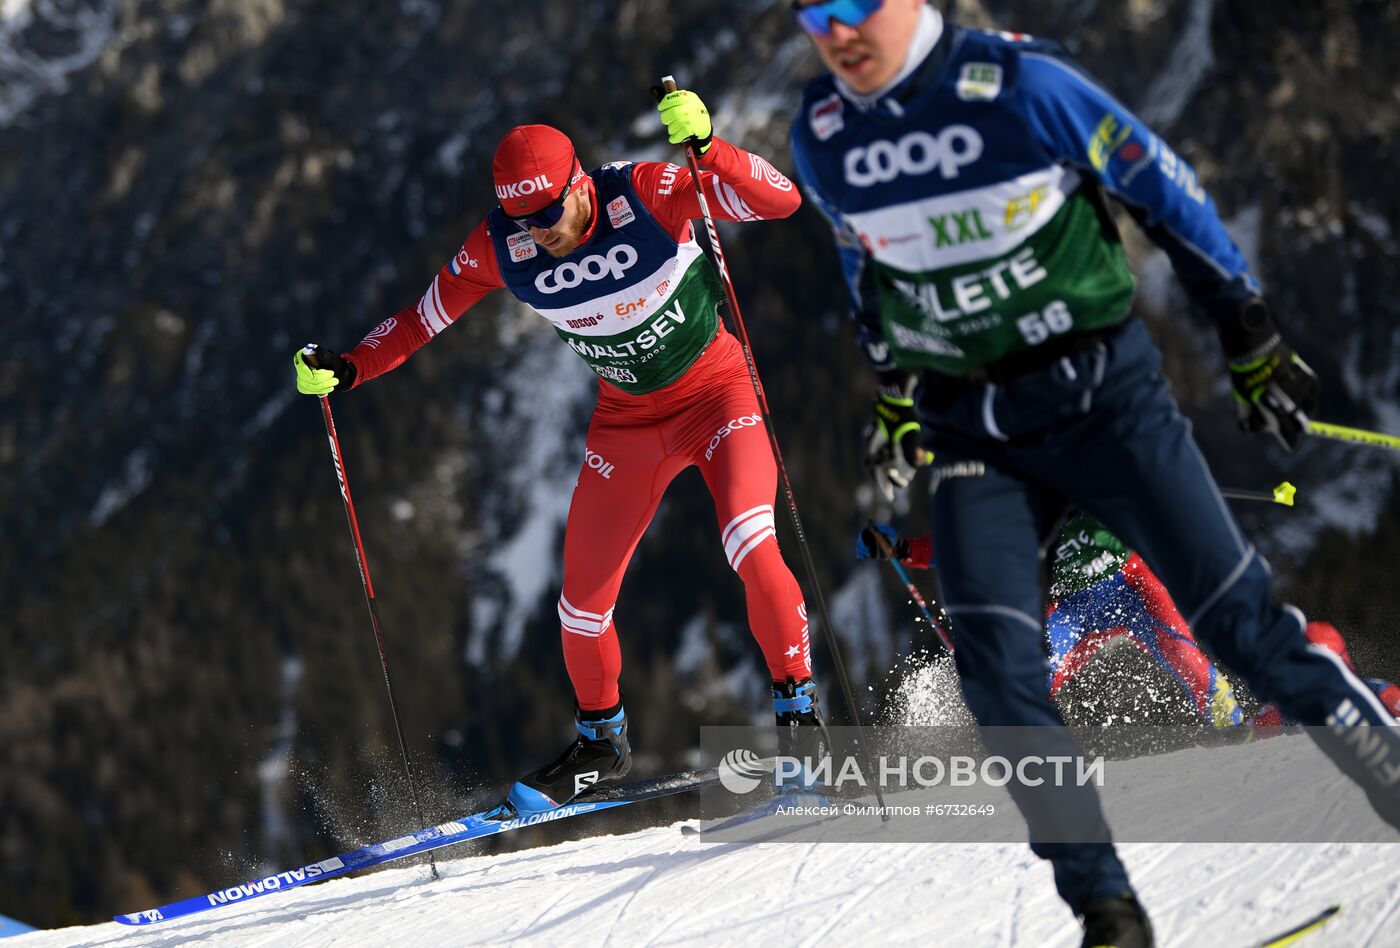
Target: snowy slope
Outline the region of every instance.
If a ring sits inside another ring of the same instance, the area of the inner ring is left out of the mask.
[[[707,843],[661,827],[491,857],[465,857],[439,863],[443,878],[434,884],[423,866],[399,868],[299,889],[191,919],[139,931],[111,924],[37,933],[15,939],[15,948],[80,944],[165,946],[179,944],[332,946],[526,944],[673,944],[802,945],[854,943],[1069,947],[1078,943],[1076,926],[1053,892],[1049,869],[1020,844],[785,843],[743,844]],[[1400,944],[1400,846],[1393,842],[1362,844],[1131,844],[1121,847],[1130,872],[1154,917],[1161,945],[1247,946],[1337,901],[1344,912],[1308,945],[1387,946]],[[1210,767],[1215,755],[1244,753],[1258,757],[1259,780],[1295,791],[1282,764],[1290,755],[1265,754],[1255,746],[1188,751],[1124,763],[1146,785],[1170,785],[1183,768]],[[1303,736],[1283,736],[1268,744],[1307,744]]]

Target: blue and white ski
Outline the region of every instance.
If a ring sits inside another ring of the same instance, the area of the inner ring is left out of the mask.
[[[332,878],[445,847],[519,829],[624,806],[664,796],[700,789],[718,783],[717,770],[711,769],[604,786],[582,798],[548,811],[500,818],[500,807],[466,816],[387,841],[359,848],[315,863],[143,911],[114,916],[115,921],[136,927],[174,919]]]
[[[836,813],[816,815],[804,819],[791,814],[791,808],[798,806],[828,808],[831,804],[826,796],[813,791],[775,795],[746,810],[703,827],[685,823],[680,828],[683,835],[696,837],[713,836],[717,842],[760,842],[786,833],[808,828],[815,824],[834,817]],[[770,825],[736,834],[739,829],[780,814],[789,817],[781,821],[769,820]]]

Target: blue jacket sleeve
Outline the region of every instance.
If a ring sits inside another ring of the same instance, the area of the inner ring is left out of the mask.
[[[1126,208],[1154,242],[1167,253],[1178,277],[1196,304],[1217,318],[1236,311],[1246,300],[1259,295],[1259,285],[1221,222],[1213,201],[1200,185],[1194,170],[1154,133],[1068,57],[1049,50],[1022,53],[1017,94],[1032,131],[1056,162],[1067,164],[1097,179]]]
[[[796,174],[808,199],[820,212],[832,227],[851,305],[850,314],[856,325],[858,344],[875,370],[880,373],[893,371],[895,366],[890,348],[885,339],[880,314],[880,307],[872,271],[867,265],[867,254],[857,235],[840,213],[820,191],[815,183],[816,178],[807,159],[800,137],[794,136],[792,148]]]

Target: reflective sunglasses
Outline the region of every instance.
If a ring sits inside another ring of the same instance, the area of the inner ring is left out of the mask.
[[[816,4],[803,5],[797,0],[793,0],[792,9],[802,27],[810,33],[824,36],[830,33],[830,21],[833,19],[849,27],[855,27],[860,25],[882,6],[884,0],[827,0]]]
[[[556,200],[540,210],[523,217],[514,217],[507,215],[522,231],[527,232],[530,227],[534,227],[548,230],[558,224],[565,212],[565,201],[572,190],[572,184],[579,166],[576,157],[567,181]]]

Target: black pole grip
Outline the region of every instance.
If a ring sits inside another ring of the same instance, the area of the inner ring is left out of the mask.
[[[673,76],[668,75],[662,78],[660,84],[652,86],[650,90],[655,100],[659,103],[667,93],[675,91],[678,87]]]

